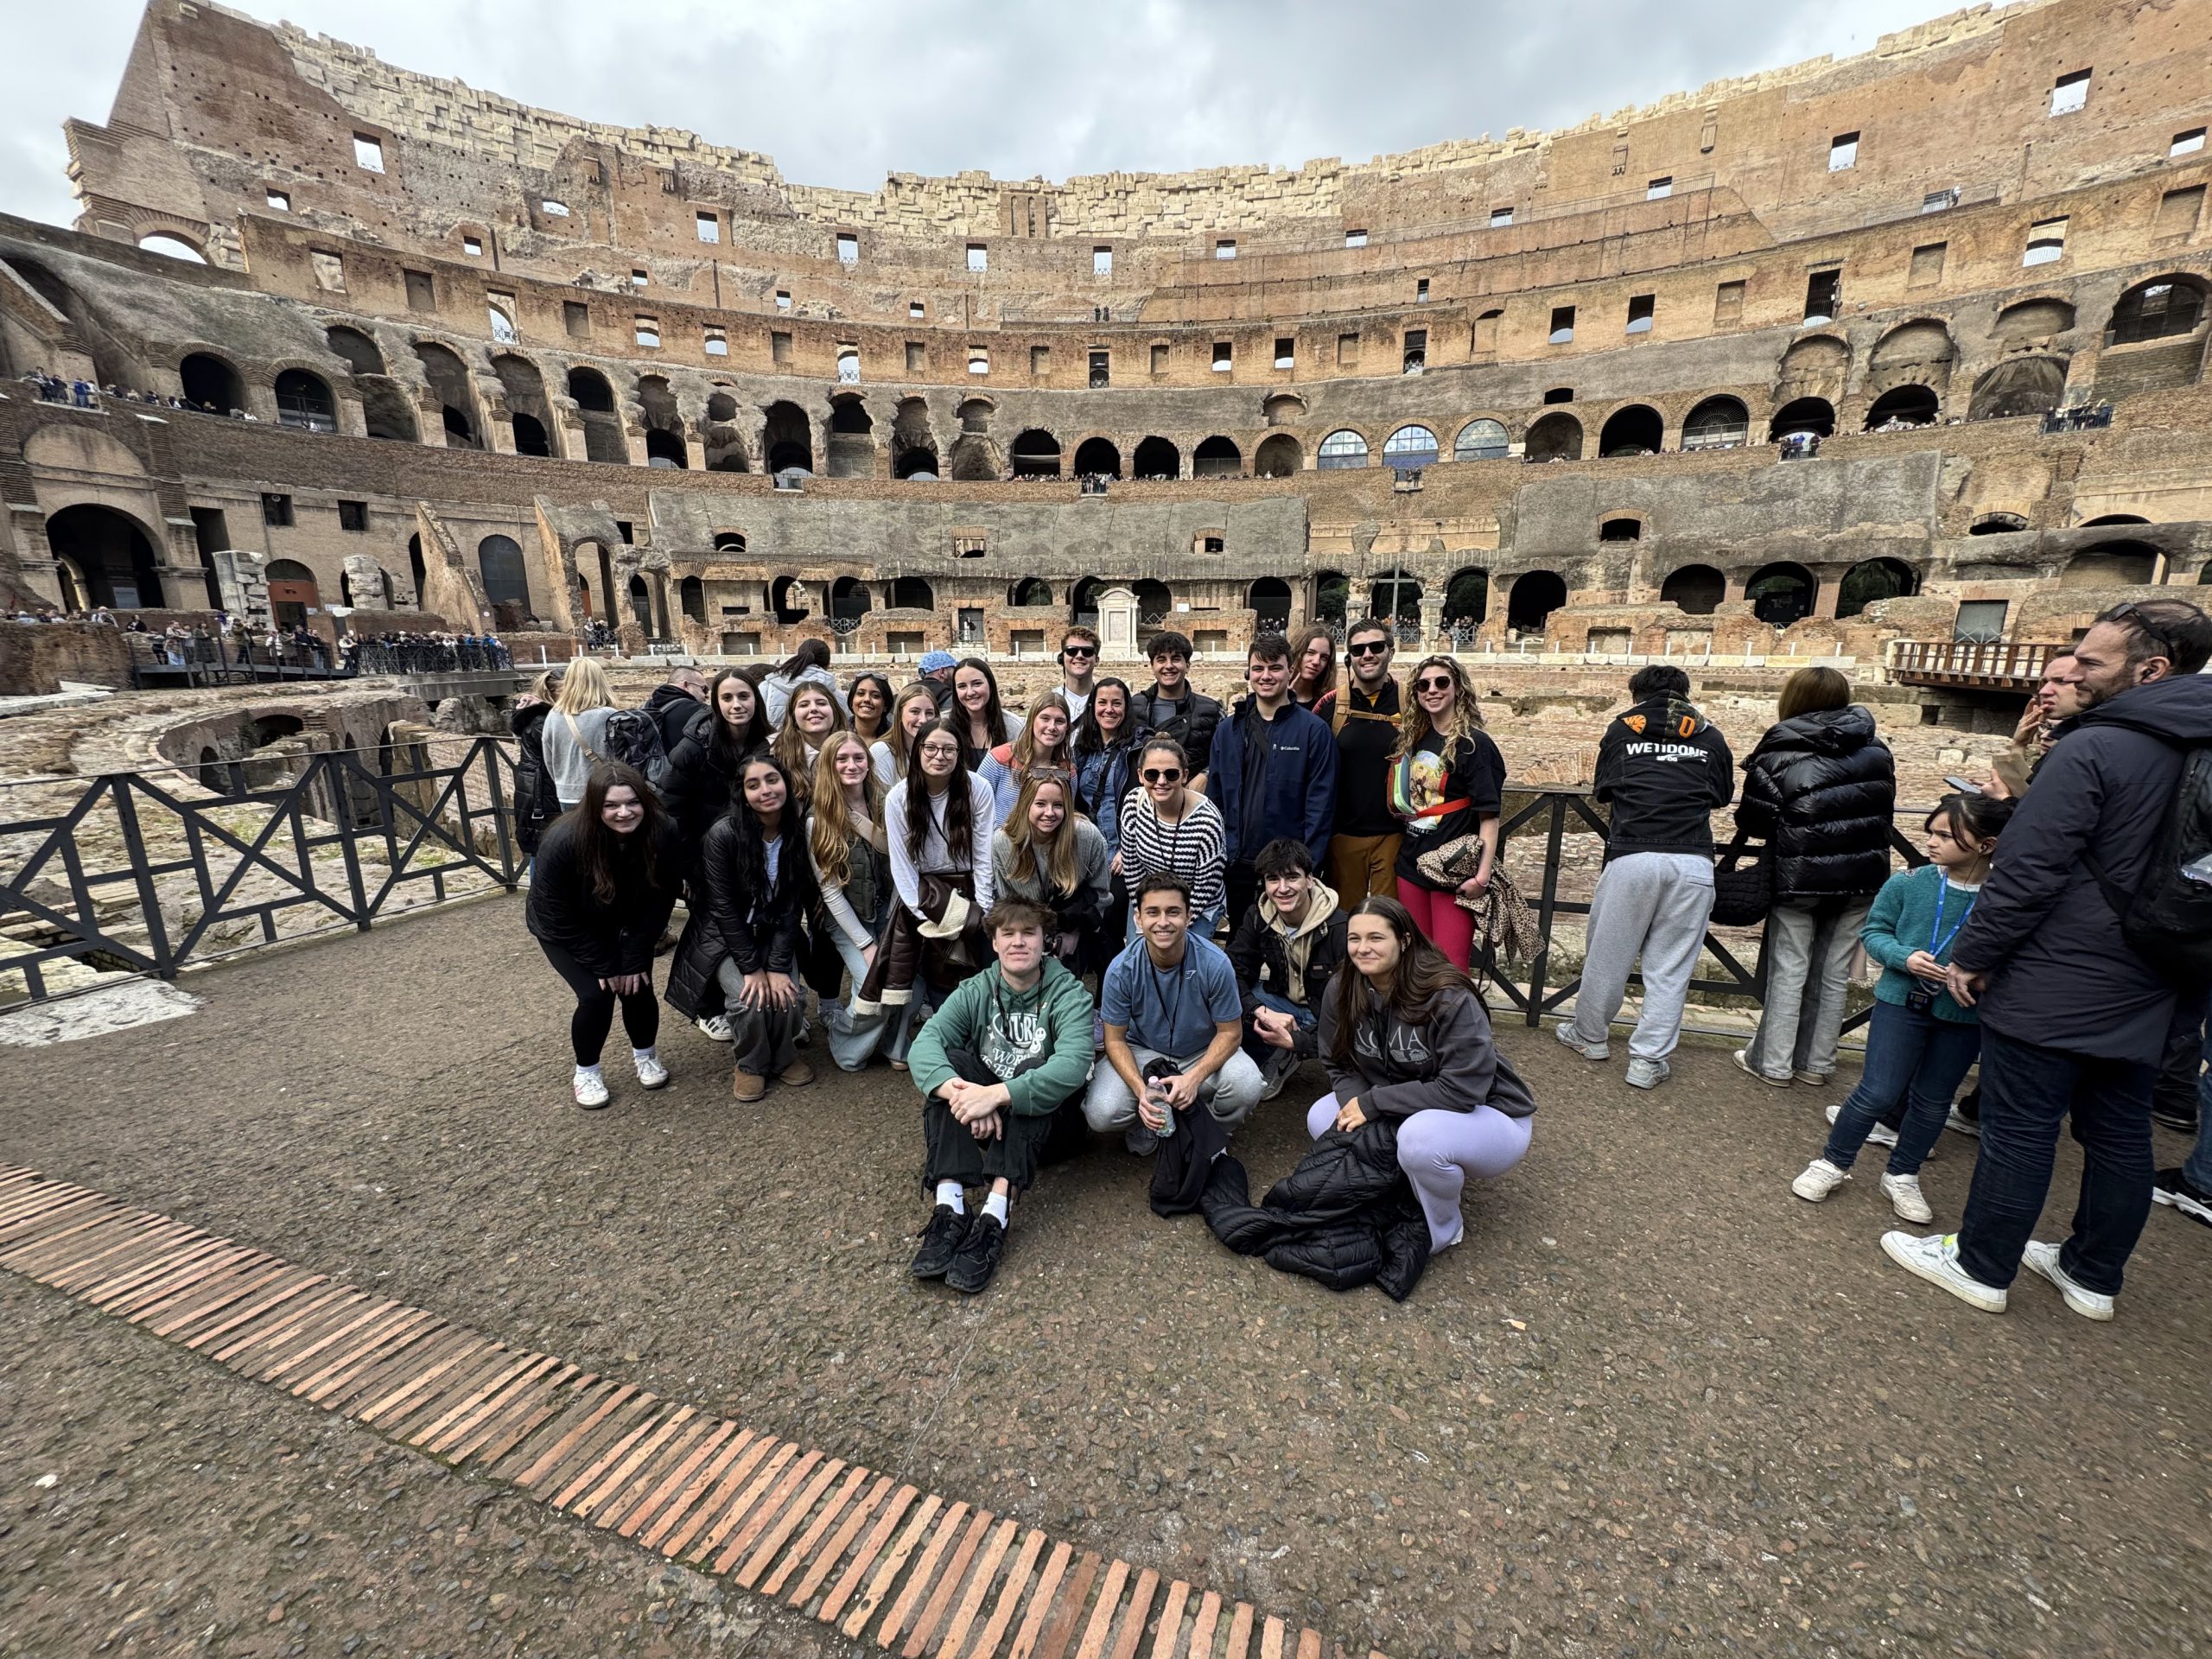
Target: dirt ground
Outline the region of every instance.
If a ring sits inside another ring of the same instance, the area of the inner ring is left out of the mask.
[[[919,1142],[912,1089],[887,1070],[734,1106],[723,1053],[673,1020],[663,1030],[675,1085],[647,1097],[612,1057],[613,1108],[588,1116],[568,1104],[564,996],[505,898],[191,977],[208,1006],[192,1018],[0,1058],[0,1154],[991,1509],[1394,1655],[2212,1655],[2212,1544],[2202,1387],[2212,1233],[2156,1211],[2113,1325],[2082,1322],[2030,1275],[2001,1319],[1973,1313],[1886,1263],[1876,1164],[1822,1207],[1798,1203],[1786,1184],[1819,1147],[1830,1090],[1770,1090],[1734,1071],[1723,1048],[1685,1049],[1667,1086],[1644,1096],[1541,1033],[1502,1028],[1540,1103],[1531,1155],[1505,1179],[1468,1196],[1469,1235],[1400,1306],[1371,1290],[1338,1296],[1229,1253],[1196,1220],[1153,1217],[1140,1168],[1112,1146],[1046,1174],[1018,1213],[999,1281],[975,1300],[908,1281]],[[16,1281],[0,1287],[14,1341],[0,1348],[0,1654],[735,1651],[806,1654],[820,1631],[747,1629],[765,1611],[739,1592],[718,1607],[652,1560],[433,1466]],[[1256,1186],[1296,1161],[1311,1070],[1239,1136]],[[1948,1135],[1925,1182],[1942,1224],[1957,1221],[1974,1143]],[[2071,1211],[2069,1147],[2045,1234]],[[142,1647],[100,1645],[142,1607]]]

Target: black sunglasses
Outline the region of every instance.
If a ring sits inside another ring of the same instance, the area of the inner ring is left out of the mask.
[[[1450,690],[1456,689],[1454,682],[1448,677],[1429,677],[1419,679],[1416,683],[1416,689],[1423,691],[1433,690]]]
[[[1140,776],[1148,785],[1179,781],[1184,773],[1179,769],[1147,769],[1141,770]]]
[[[1392,648],[1391,643],[1387,641],[1370,641],[1347,645],[1346,652],[1349,656],[1386,655]]]
[[[2126,601],[2110,609],[2107,615],[2107,620],[2117,621],[2123,618],[2129,619],[2133,628],[2162,648],[2159,653],[2171,660],[2174,648],[2172,640],[2143,614],[2140,604],[2136,601]]]
[[[1096,647],[1077,645],[1070,645],[1063,647],[1063,655],[1073,658],[1094,658],[1096,654]]]

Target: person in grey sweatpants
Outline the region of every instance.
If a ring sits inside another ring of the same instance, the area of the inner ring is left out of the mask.
[[[1665,1081],[1713,898],[1713,851],[1710,815],[1733,797],[1733,760],[1726,740],[1687,699],[1690,683],[1682,669],[1656,664],[1638,671],[1629,683],[1633,704],[1610,724],[1601,741],[1592,791],[1595,800],[1611,807],[1606,855],[1588,918],[1585,964],[1572,1019],[1558,1029],[1560,1041],[1593,1062],[1609,1058],[1609,1027],[1624,999],[1630,974],[1640,954],[1645,990],[1624,1080],[1646,1090]]]

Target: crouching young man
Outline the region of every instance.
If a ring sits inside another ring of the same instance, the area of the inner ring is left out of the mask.
[[[926,1185],[934,1190],[935,1205],[911,1270],[918,1279],[943,1278],[951,1287],[972,1295],[986,1287],[1002,1254],[1012,1195],[1027,1189],[1061,1109],[1073,1111],[1093,1058],[1093,1003],[1082,982],[1046,951],[1047,916],[1033,903],[1012,899],[997,904],[986,919],[996,964],[964,980],[917,1034],[907,1054],[912,1074],[923,1098]],[[970,1187],[988,1187],[980,1212],[970,1217],[965,1196]]]
[[[1241,1050],[1243,1009],[1229,958],[1219,947],[1191,933],[1189,888],[1173,874],[1141,877],[1133,897],[1140,937],[1117,956],[1101,976],[1105,1062],[1093,1076],[1083,1108],[1090,1129],[1123,1131],[1127,1150],[1137,1156],[1151,1155],[1171,1109],[1203,1104],[1225,1128],[1240,1123],[1260,1098],[1264,1086],[1258,1067]]]
[[[1345,960],[1347,921],[1334,889],[1317,877],[1311,851],[1303,841],[1285,836],[1268,842],[1254,862],[1261,895],[1239,919],[1227,947],[1247,1023],[1243,1051],[1259,1065],[1264,1080],[1262,1099],[1274,1099],[1299,1065],[1317,1055],[1317,1020],[1330,982]]]

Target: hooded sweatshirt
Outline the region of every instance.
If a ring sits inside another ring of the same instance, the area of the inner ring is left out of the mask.
[[[1665,693],[1635,703],[1610,722],[1600,741],[1592,797],[1612,806],[1605,860],[1637,853],[1713,854],[1710,814],[1730,801],[1734,792],[1733,759],[1726,740],[1693,704]]]
[[[1298,925],[1288,925],[1264,891],[1239,923],[1227,946],[1246,1020],[1261,1006],[1257,993],[1262,988],[1318,1014],[1330,983],[1345,957],[1348,918],[1339,907],[1339,896],[1332,887],[1318,879],[1312,880],[1306,912]],[[1294,1033],[1294,1046],[1300,1060],[1312,1058],[1316,1051],[1313,1028],[1302,1028]]]
[[[2133,893],[2145,880],[2190,747],[2212,743],[2212,676],[2183,674],[2132,688],[2084,712],[2049,751],[2004,831],[1973,917],[1954,946],[1953,961],[1962,969],[1991,976],[1977,1003],[1983,1027],[2009,1039],[2098,1058],[2157,1065],[2173,1008],[2174,988],[2125,944],[2117,915],[2087,866],[2093,853],[2117,888]]]
[[[1094,1004],[1080,980],[1057,960],[1047,957],[1039,982],[1026,992],[1011,989],[996,963],[963,980],[914,1038],[908,1057],[912,1075],[925,1099],[958,1074],[948,1058],[948,1050],[972,1051],[1009,1091],[1008,1110],[1022,1116],[1047,1115],[1084,1088],[1092,1063]]]

